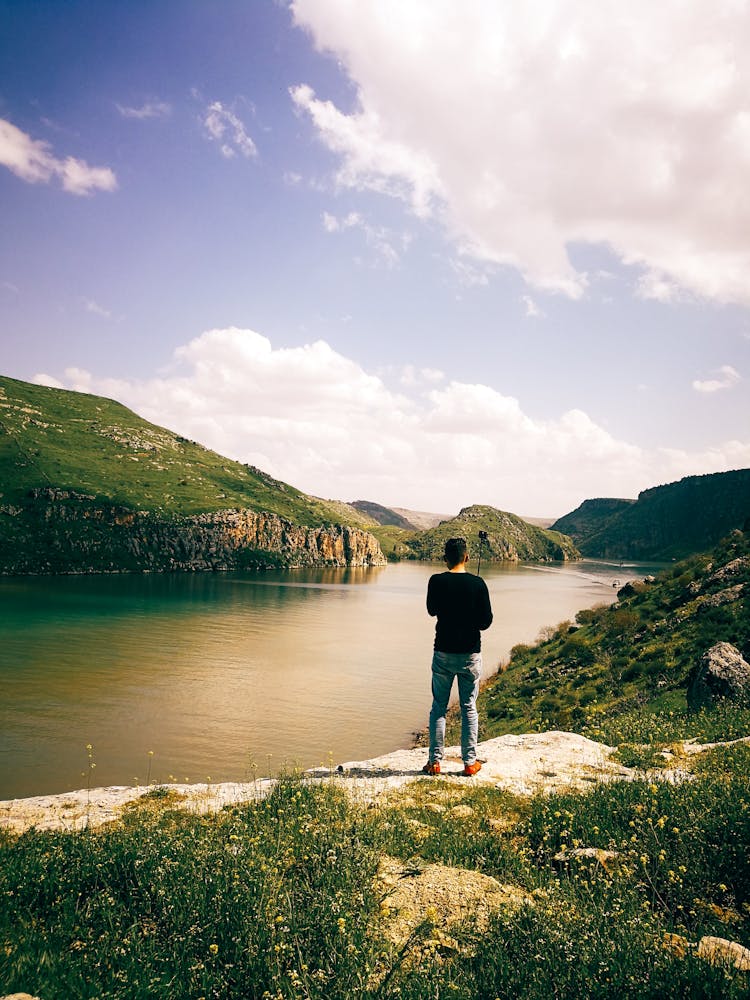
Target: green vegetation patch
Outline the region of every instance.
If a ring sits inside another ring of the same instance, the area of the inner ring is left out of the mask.
[[[538,561],[545,562],[579,558],[580,554],[570,538],[558,532],[543,529],[530,524],[515,515],[484,505],[476,505],[462,509],[457,517],[442,522],[437,526],[404,540],[416,559],[442,560],[446,540],[451,537],[460,536],[467,539],[472,559],[479,557],[479,533],[483,531],[487,535],[482,545],[482,558],[486,560]]]
[[[170,796],[150,796],[120,822],[98,832],[25,834],[0,840],[0,990],[29,990],[45,998],[221,997],[264,998],[534,998],[738,998],[747,995],[748,975],[732,967],[710,964],[696,954],[695,944],[706,934],[750,946],[750,788],[746,780],[750,751],[739,746],[714,752],[691,780],[677,785],[643,780],[599,785],[586,792],[519,797],[487,786],[453,788],[439,781],[416,783],[369,806],[354,805],[339,788],[284,778],[266,800],[201,817],[176,809]],[[525,903],[499,909],[481,932],[469,919],[444,934],[446,901],[429,906],[406,940],[394,942],[391,932],[394,915],[377,875],[383,856],[402,859],[404,879],[416,878],[432,864],[471,870],[517,888]]]
[[[519,644],[512,649],[510,659],[484,687],[479,699],[481,739],[505,734],[561,729],[580,733],[611,745],[666,744],[679,739],[731,739],[750,731],[750,706],[738,705],[708,713],[689,713],[686,702],[686,688],[692,673],[709,647],[721,641],[733,644],[750,663],[750,533],[735,531],[709,553],[694,556],[661,573],[657,578],[626,585],[619,593],[617,603],[580,611],[574,621],[543,629],[537,644]],[[451,722],[451,739],[458,733],[456,718]],[[647,752],[656,763],[653,748]]]
[[[739,469],[726,472],[687,477],[679,481],[643,491],[635,501],[608,499],[587,500],[579,508],[555,522],[554,527],[571,535],[584,554],[596,558],[659,560],[683,557],[714,545],[730,530],[743,527],[747,522],[750,509],[750,469]]]
[[[357,834],[355,819],[341,793],[283,780],[265,802],[203,818],[173,809],[138,809],[118,824],[99,832],[76,835],[29,833],[3,846],[0,890],[3,900],[1,923],[4,948],[0,953],[0,985],[7,992],[29,988],[46,999],[78,997],[166,997],[359,996],[383,949],[369,934],[378,905],[372,885],[378,859]]]
[[[255,468],[230,460],[162,427],[149,423],[119,403],[102,397],[40,386],[0,376],[0,507],[25,507],[29,502],[29,491],[51,488],[90,496],[92,500],[109,502],[129,509],[183,515],[238,508],[276,513],[296,524],[312,525],[339,524],[368,528],[376,522],[347,505],[311,497]]]

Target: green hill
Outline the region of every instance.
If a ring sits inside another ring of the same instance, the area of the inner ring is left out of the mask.
[[[384,561],[375,537],[366,530],[376,523],[346,504],[313,498],[255,468],[231,460],[141,418],[121,404],[96,396],[39,386],[0,377],[0,573],[198,570],[301,565],[373,565]]]
[[[611,729],[615,719],[649,705],[649,710],[685,711],[685,690],[691,672],[708,648],[721,640],[734,644],[750,662],[750,532],[735,531],[707,554],[696,555],[653,578],[623,587],[615,604],[578,612],[575,624],[567,621],[547,630],[547,636],[535,646],[517,645],[512,651],[509,665],[488,684],[480,697],[483,737],[556,728],[581,732],[600,739],[599,727],[606,718]]]
[[[404,539],[404,543],[414,558],[437,560],[442,559],[445,543],[448,538],[458,536],[466,538],[472,558],[477,558],[479,553],[479,531],[485,531],[487,536],[482,546],[482,559],[489,561],[554,561],[579,558],[580,554],[568,537],[555,531],[535,527],[517,516],[485,505],[475,505],[462,509],[456,517],[443,522],[436,527]]]
[[[147,422],[118,402],[98,396],[44,387],[0,376],[0,502],[5,505],[23,503],[31,489],[53,488],[78,492],[133,509],[187,515],[239,507],[276,513],[294,523],[314,526],[340,523],[366,528],[374,522],[345,504],[320,500],[307,495],[253,467],[226,458],[168,430]]]
[[[596,558],[654,560],[680,558],[704,550],[717,542],[733,528],[742,528],[750,514],[750,468],[721,473],[687,477],[677,482],[647,490],[639,494],[637,501],[611,500],[588,500],[576,510],[555,522],[553,529],[570,533],[585,556]]]
[[[551,527],[556,530],[569,535],[579,547],[590,537],[598,532],[618,514],[622,512],[636,502],[635,500],[606,498],[597,498],[584,501],[578,508],[553,522]]]

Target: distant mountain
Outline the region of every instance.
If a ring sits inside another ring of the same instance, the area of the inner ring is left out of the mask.
[[[448,520],[454,515],[416,511],[403,508],[395,507],[391,508],[395,514],[403,517],[413,524],[417,530],[427,530],[438,525],[444,520]]]
[[[371,517],[380,525],[397,527],[407,531],[424,531],[438,526],[441,522],[450,520],[455,515],[415,511],[410,509],[397,507],[386,507],[370,501],[354,501],[349,504],[365,515]],[[530,517],[522,516],[522,520],[537,527],[550,528],[556,518]]]
[[[148,423],[119,403],[98,396],[48,388],[0,376],[0,572],[54,572],[132,569],[225,569],[251,565],[338,565],[379,563],[384,560],[376,539],[365,530],[376,523],[345,504],[313,498],[253,467],[235,462],[161,427]]]
[[[390,508],[385,507],[374,502],[361,500],[359,501],[352,501],[349,505],[363,514],[371,518],[381,526],[391,526],[410,531],[418,530],[418,526],[401,514]]]
[[[550,528],[556,520],[554,517],[531,517],[520,515],[524,521],[532,525],[546,529]]]
[[[456,517],[446,521],[405,541],[414,558],[438,560],[442,558],[445,542],[450,537],[461,536],[468,540],[472,560],[479,556],[479,531],[486,531],[487,539],[482,544],[482,559],[489,561],[557,561],[580,558],[580,554],[570,538],[560,533],[535,527],[517,516],[485,505],[475,505],[463,509]]]
[[[578,508],[553,522],[551,526],[553,530],[559,531],[569,535],[579,545],[602,529],[614,516],[624,511],[637,501],[629,499],[597,498],[584,501]]]
[[[597,558],[656,560],[679,558],[710,548],[734,528],[742,528],[750,517],[750,468],[701,476],[691,476],[674,483],[649,489],[639,494],[637,501],[615,500],[588,500],[576,510],[555,522],[552,529],[565,531],[571,535],[584,555]]]

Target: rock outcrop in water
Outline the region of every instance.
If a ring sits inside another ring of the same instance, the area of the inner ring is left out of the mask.
[[[0,572],[7,574],[51,573],[208,571],[263,568],[330,567],[361,567],[386,564],[377,539],[367,531],[345,526],[306,527],[294,524],[276,514],[237,509],[180,516],[131,509],[97,501],[94,497],[57,489],[34,490],[26,507],[0,507],[0,517],[12,519],[14,543],[0,548]]]

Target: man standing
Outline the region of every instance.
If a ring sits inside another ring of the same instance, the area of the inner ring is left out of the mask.
[[[446,714],[454,678],[457,679],[461,713],[461,749],[465,776],[475,775],[482,767],[476,757],[478,735],[478,717],[476,702],[481,674],[481,631],[489,628],[493,618],[487,586],[482,578],[467,571],[468,556],[466,540],[462,538],[451,538],[446,542],[444,556],[449,571],[430,576],[427,592],[427,612],[437,618],[432,670],[432,690],[433,700],[429,721],[429,759],[423,770],[425,774],[439,774],[444,751]]]

